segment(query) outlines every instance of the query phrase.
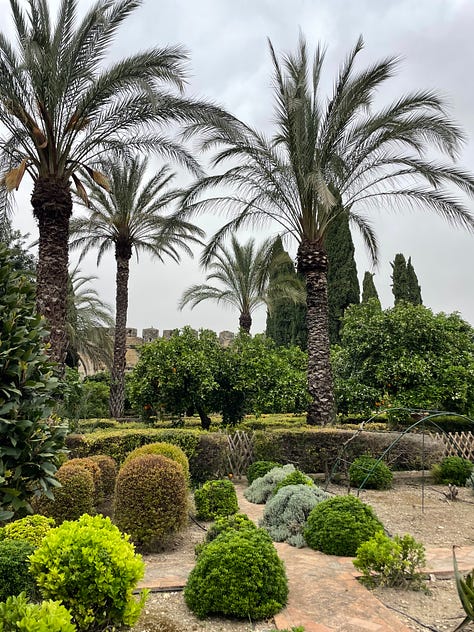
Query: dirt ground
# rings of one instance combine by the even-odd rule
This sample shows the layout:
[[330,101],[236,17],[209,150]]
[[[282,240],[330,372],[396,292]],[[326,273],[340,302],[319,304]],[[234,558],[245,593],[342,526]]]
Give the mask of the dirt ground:
[[[362,491],[359,498],[371,505],[391,535],[409,533],[425,545],[451,548],[454,544],[460,546],[474,546],[474,495],[469,489],[460,489],[458,499],[454,502],[446,498],[447,487],[426,484],[423,488],[419,481],[404,482],[387,491]],[[380,588],[376,589],[376,595],[385,605],[397,611],[402,621],[412,630],[442,632],[454,630],[464,615],[453,580],[438,580],[431,578],[427,583],[427,593]],[[150,595],[140,621],[134,628],[134,632],[182,632],[186,630],[197,632],[268,632],[276,629],[272,621],[255,623],[214,618],[200,621],[189,612],[184,603],[182,592],[156,593]],[[187,530],[179,535],[164,554],[156,554],[159,560],[166,556],[163,562],[175,565],[194,562],[194,545],[204,537],[204,531],[191,522]],[[344,488],[333,486],[329,491],[336,493],[346,493]],[[463,629],[474,632],[474,624]]]

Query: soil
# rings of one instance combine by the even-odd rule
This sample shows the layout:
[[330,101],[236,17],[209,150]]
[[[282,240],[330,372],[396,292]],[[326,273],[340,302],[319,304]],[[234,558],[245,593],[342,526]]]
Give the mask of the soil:
[[[408,533],[428,547],[474,546],[474,496],[469,489],[460,489],[457,501],[451,501],[446,497],[447,487],[425,484],[423,492],[421,483],[403,481],[387,491],[362,491],[359,498],[371,505],[391,535]],[[453,631],[465,615],[457,594],[454,579],[437,579],[432,576],[427,582],[427,592],[378,588],[374,590],[380,601],[397,612],[401,621],[409,628],[416,631],[432,630],[438,632]],[[202,632],[268,632],[276,628],[271,620],[257,623],[216,618],[201,620],[194,617],[185,605],[182,592],[165,592],[150,594],[139,622],[133,632],[181,632],[185,631]],[[188,528],[173,541],[165,552],[143,557],[168,567],[194,563],[194,545],[203,539],[204,531],[191,521]],[[347,493],[346,489],[332,485],[329,490],[334,493]],[[474,624],[470,624],[463,630],[474,632]]]

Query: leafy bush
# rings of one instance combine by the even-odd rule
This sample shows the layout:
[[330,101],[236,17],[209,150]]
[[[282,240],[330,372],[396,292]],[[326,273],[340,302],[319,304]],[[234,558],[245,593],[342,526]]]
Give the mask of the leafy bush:
[[310,486],[314,485],[313,480],[308,476],[304,474],[299,470],[295,470],[289,474],[281,481],[276,485],[272,493],[274,495],[283,487],[291,485],[306,485]]
[[25,541],[36,547],[40,545],[43,539],[47,534],[55,525],[54,519],[39,515],[31,515],[6,524],[1,531],[2,538],[8,539]]
[[65,607],[58,602],[48,600],[38,604],[28,603],[25,593],[22,593],[17,596],[11,596],[7,598],[6,602],[0,604],[0,632],[75,632],[76,628],[71,621],[71,615]]
[[367,489],[375,489],[382,490],[390,488],[393,478],[393,474],[385,463],[367,455],[362,455],[353,461],[349,468],[349,476],[350,484],[357,487],[363,487]]
[[189,464],[187,456],[179,446],[165,442],[156,442],[154,443],[150,443],[135,449],[126,457],[124,464],[137,457],[147,454],[155,454],[162,455],[174,461],[180,465],[187,481],[189,481]]
[[219,534],[233,530],[238,530],[249,529],[254,530],[257,528],[255,524],[246,514],[237,513],[229,516],[220,516],[211,524],[206,533],[205,541],[196,546],[195,551],[197,556],[201,553],[202,549],[210,542],[214,540]]
[[68,428],[49,416],[55,405],[54,396],[58,381],[53,374],[54,366],[47,357],[44,340],[47,334],[44,321],[36,311],[35,288],[29,280],[14,268],[10,253],[4,244],[0,243],[0,468],[0,520],[5,521],[16,515],[20,517],[29,510],[31,497],[37,493],[49,494],[56,483],[54,477],[58,464],[58,456],[64,453],[64,441]]
[[276,467],[280,467],[280,464],[274,461],[254,461],[248,468],[246,473],[248,485],[252,485],[253,481],[264,476],[268,472],[272,469]]
[[253,481],[253,482],[244,492],[245,498],[250,502],[258,504],[264,504],[272,494],[277,484],[284,480],[289,474],[295,471],[294,466],[290,464],[282,466],[276,467],[272,469],[263,476]]
[[353,496],[338,496],[323,501],[314,507],[309,515],[306,527],[304,531],[304,536],[309,546],[326,554],[344,556],[355,556],[359,546],[372,537],[379,531],[383,531],[383,525],[376,516],[372,508]]
[[65,522],[46,536],[41,547],[36,550],[31,557],[31,571],[35,578],[43,597],[61,601],[71,613],[78,630],[90,630],[99,631],[122,626],[132,626],[138,618],[147,594],[142,592],[140,600],[136,601],[132,593],[144,573],[144,563],[128,540],[108,518],[84,515],[79,520],[72,522]]
[[234,514],[238,511],[238,503],[235,488],[231,481],[227,479],[207,481],[202,487],[195,489],[194,496],[197,517],[203,520],[211,520],[219,516],[226,516]]
[[274,541],[280,542],[284,541],[293,546],[300,548],[306,545],[303,533],[310,512],[318,503],[330,497],[329,495],[318,487],[313,485],[298,484],[286,486],[267,501],[260,526],[266,530]]
[[95,485],[91,472],[83,467],[81,464],[74,464],[69,461],[60,467],[56,474],[56,477],[61,486],[55,490],[54,500],[43,497],[37,499],[34,503],[34,507],[36,512],[54,519],[57,524],[61,524],[64,520],[74,520],[85,514],[92,514],[94,510]]
[[460,486],[464,486],[472,473],[474,465],[471,461],[457,456],[447,456],[440,463],[433,466],[432,473],[435,482],[439,484],[451,484]]
[[161,455],[143,455],[131,460],[121,468],[117,477],[115,497],[115,522],[122,531],[128,533],[135,544],[148,550],[162,547],[168,537],[182,528],[187,522],[188,501],[186,482],[181,465]]
[[84,457],[82,458],[73,458],[66,462],[69,466],[82,467],[91,473],[94,484],[94,506],[101,503],[104,497],[103,491],[101,469],[99,465],[95,460],[88,457]]
[[245,529],[238,531],[232,530],[222,533],[205,547],[199,556],[195,567],[191,572],[184,593],[186,604],[200,618],[213,614],[242,618],[261,619],[270,617],[283,608],[287,601],[288,589],[284,567],[268,534],[260,529]]
[[29,555],[34,551],[34,547],[31,543],[20,540],[11,540],[7,539],[0,542],[0,601],[4,601],[7,597],[18,594],[24,591],[30,595],[34,592],[35,583],[33,578],[29,571]]
[[106,455],[94,455],[89,457],[91,461],[95,462],[100,469],[101,475],[101,483],[103,495],[104,498],[110,498],[113,494],[114,491],[117,473],[117,466],[115,461],[113,458]]
[[424,587],[424,576],[421,570],[426,561],[424,548],[422,544],[417,542],[411,535],[407,534],[401,537],[396,535],[393,540],[380,531],[369,540],[361,544],[357,550],[357,556],[353,563],[355,567],[363,573],[362,580],[367,586],[374,586],[379,585],[384,586],[410,588],[417,590]]

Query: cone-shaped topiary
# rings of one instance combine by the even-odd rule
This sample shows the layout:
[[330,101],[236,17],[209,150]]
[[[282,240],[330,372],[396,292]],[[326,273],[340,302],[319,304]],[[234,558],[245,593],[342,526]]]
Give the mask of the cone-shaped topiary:
[[204,520],[212,520],[219,516],[226,516],[234,514],[238,511],[238,502],[235,488],[231,481],[226,479],[208,481],[201,487],[195,490],[194,496],[197,518]]
[[169,536],[182,528],[187,523],[188,501],[187,485],[183,471],[179,464],[166,457],[158,455],[143,455],[131,460],[122,467],[117,477],[115,495],[115,522],[121,530],[128,534],[137,545],[148,550],[161,549]]
[[183,450],[178,446],[171,443],[163,442],[153,442],[155,443],[146,444],[130,452],[124,462],[124,465],[134,458],[148,454],[155,454],[164,456],[176,462],[181,465],[184,474],[187,481],[190,481],[189,466],[189,462],[187,457]]
[[295,471],[295,467],[290,464],[282,466],[276,467],[272,469],[263,476],[253,481],[253,482],[244,492],[245,498],[250,502],[258,504],[264,504],[272,494],[276,486],[290,474]]
[[266,530],[274,541],[282,542],[284,541],[293,546],[300,548],[306,545],[303,533],[310,511],[319,503],[331,496],[315,485],[298,484],[285,486],[267,501],[260,526]]
[[350,484],[357,487],[362,487],[366,489],[375,489],[382,490],[390,488],[393,480],[393,473],[385,463],[374,458],[368,455],[361,455],[353,461],[349,468],[349,474]]
[[306,541],[310,547],[328,554],[343,556],[355,556],[359,546],[372,537],[379,531],[383,531],[383,526],[370,506],[364,503],[354,496],[337,496],[321,502],[313,508],[309,515],[304,533]]
[[195,567],[191,572],[184,593],[185,600],[189,608],[200,618],[214,614],[249,619],[261,619],[270,617],[282,609],[286,603],[288,594],[287,580],[284,567],[268,534],[261,529],[226,530],[204,548],[199,556]]

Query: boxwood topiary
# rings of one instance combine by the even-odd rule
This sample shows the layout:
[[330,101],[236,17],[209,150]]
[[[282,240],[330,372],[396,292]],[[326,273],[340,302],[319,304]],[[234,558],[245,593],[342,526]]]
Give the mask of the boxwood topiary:
[[286,603],[288,594],[287,580],[284,567],[268,534],[261,529],[245,529],[238,531],[232,530],[222,533],[202,550],[195,567],[191,572],[184,593],[186,604],[200,618],[213,614],[249,619],[258,619],[269,618],[282,609]]
[[283,480],[278,483],[273,490],[272,495],[274,495],[283,487],[291,485],[306,485],[310,486],[314,485],[313,480],[302,472],[297,469],[286,476]]
[[269,534],[274,541],[280,542],[284,541],[293,546],[300,548],[306,545],[303,533],[306,522],[311,511],[318,503],[331,496],[315,485],[298,484],[285,486],[267,501],[260,524]]
[[75,458],[65,462],[70,466],[82,467],[91,473],[94,484],[94,505],[100,504],[104,498],[101,469],[97,461],[89,457],[84,457],[82,458]]
[[314,549],[327,554],[343,556],[355,556],[358,546],[375,535],[379,531],[383,531],[383,526],[370,506],[364,503],[354,496],[337,496],[321,502],[310,512],[304,532],[304,536],[309,546]]
[[226,516],[234,514],[238,511],[238,502],[235,488],[231,481],[227,479],[207,481],[203,486],[195,490],[194,497],[197,517],[203,520],[212,520],[219,516]]
[[474,468],[474,464],[470,461],[461,457],[455,456],[447,456],[440,463],[433,466],[432,473],[435,482],[439,484],[451,484],[461,486],[465,486]]
[[43,539],[47,534],[55,525],[54,519],[39,515],[31,515],[6,524],[2,531],[2,537],[14,540],[19,540],[28,542],[36,547],[40,545]]
[[269,471],[264,476],[257,479],[244,491],[244,495],[247,500],[253,503],[260,504],[264,504],[272,494],[276,486],[290,474],[295,471],[295,467],[290,464],[282,466],[276,467]]
[[111,457],[107,455],[94,455],[88,458],[96,463],[100,469],[101,475],[102,492],[105,499],[112,497],[114,492],[117,473],[117,465],[115,460]]
[[368,455],[362,455],[353,461],[349,468],[349,476],[350,484],[357,487],[363,487],[367,489],[375,489],[382,490],[390,488],[393,480],[393,473],[385,463],[374,458]]
[[117,478],[115,496],[115,522],[121,530],[128,534],[137,545],[148,550],[162,548],[169,536],[178,531],[187,523],[188,507],[188,494],[186,481],[181,466],[167,457],[159,455],[143,455],[132,459],[121,468]]
[[58,602],[48,600],[38,604],[28,602],[25,593],[22,593],[17,596],[12,596],[7,598],[6,602],[0,604],[0,630],[3,632],[75,632],[76,628],[71,620],[71,615],[65,607]]
[[92,474],[80,464],[74,464],[69,460],[57,470],[56,477],[62,486],[54,489],[54,501],[43,496],[34,501],[33,505],[37,513],[53,518],[58,526],[65,520],[74,520],[85,514],[90,514],[94,513],[94,498],[95,488]]
[[132,451],[127,457],[124,462],[124,464],[137,457],[147,454],[155,454],[162,455],[178,463],[182,468],[186,479],[188,482],[190,477],[189,470],[189,464],[187,456],[179,446],[165,442],[156,442],[144,445]]
[[249,529],[253,530],[257,529],[255,523],[245,514],[237,513],[232,515],[217,517],[207,530],[204,542],[197,545],[195,549],[196,555],[199,555],[204,547],[222,533],[232,530],[238,530]]
[[29,570],[29,557],[34,550],[34,546],[28,542],[20,540],[11,540],[7,539],[0,542],[0,601],[4,601],[8,597],[12,595],[16,595],[24,591],[30,595],[34,592],[35,586],[35,581]]
[[248,485],[251,485],[255,479],[265,476],[264,475],[268,472],[275,467],[280,467],[279,463],[272,461],[254,461],[248,468],[246,473]]
[[60,601],[71,613],[78,630],[92,630],[96,632],[109,629],[119,629],[123,626],[132,626],[138,618],[146,597],[146,592],[142,592],[139,602],[134,598],[132,593],[144,573],[144,563],[128,540],[110,520],[99,515],[92,517],[84,514],[79,520],[64,523],[46,536],[41,546],[31,556],[31,571],[44,597]]

